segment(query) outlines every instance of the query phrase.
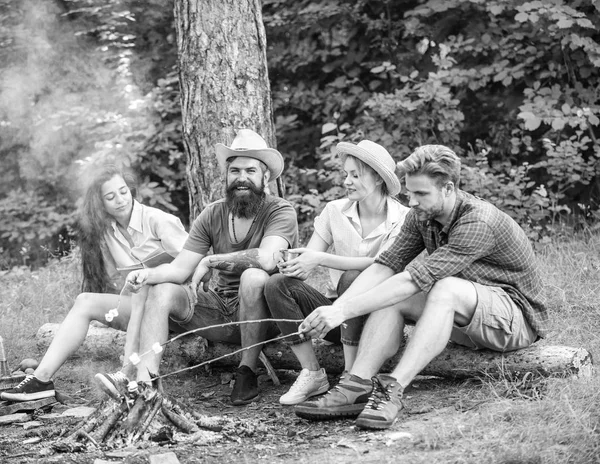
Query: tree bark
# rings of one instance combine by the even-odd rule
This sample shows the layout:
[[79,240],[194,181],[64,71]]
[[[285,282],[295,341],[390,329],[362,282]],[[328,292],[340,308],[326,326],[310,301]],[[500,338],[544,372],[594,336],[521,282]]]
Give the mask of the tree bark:
[[[183,134],[183,139],[187,160],[187,181],[189,189],[191,219],[196,218],[205,205],[221,197],[224,183],[215,156],[214,145],[219,142],[229,146],[238,130],[242,128],[252,129],[261,135],[271,147],[276,148],[266,56],[266,36],[262,19],[260,0],[175,0],[175,15],[179,60]],[[280,183],[270,188],[282,195]]]
[[[593,369],[592,355],[583,348],[535,345],[523,350],[503,354],[487,350],[475,351],[457,345],[449,344],[443,353],[433,360],[420,374],[458,379],[462,378],[485,377],[499,378],[503,376],[513,377],[523,375],[529,372],[537,376],[570,377],[590,377]],[[193,335],[179,339],[165,347],[164,364],[161,370],[162,374],[213,359],[238,349],[240,347],[224,343],[206,343],[202,338]],[[87,359],[117,359],[123,351],[125,333],[99,325],[92,325],[82,346],[75,355]],[[269,343],[265,348],[264,352],[275,368],[300,370],[300,366],[296,358],[288,347],[282,343]],[[341,373],[344,367],[343,354],[340,346],[319,344],[314,347],[321,366],[331,373]],[[37,333],[37,341],[39,352],[45,352],[58,328],[58,324],[49,323],[42,326]],[[219,361],[216,365],[236,367],[241,359],[238,354]],[[389,371],[397,362],[399,354],[386,363],[382,370]]]

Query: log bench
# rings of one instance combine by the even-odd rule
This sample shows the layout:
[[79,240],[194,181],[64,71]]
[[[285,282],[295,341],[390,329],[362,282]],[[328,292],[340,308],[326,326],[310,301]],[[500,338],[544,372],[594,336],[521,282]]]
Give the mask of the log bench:
[[[422,371],[421,375],[435,376],[454,379],[481,377],[501,378],[505,376],[516,377],[530,373],[536,376],[549,377],[590,377],[593,372],[593,363],[592,356],[585,348],[539,344],[515,352],[501,353],[485,350],[475,351],[450,343],[445,350]],[[181,338],[166,346],[161,369],[162,374],[210,360],[240,348],[232,344],[207,342],[199,336],[193,334]],[[110,359],[117,360],[122,356],[125,338],[125,333],[105,326],[99,323],[92,323],[84,343],[73,357],[94,360]],[[264,348],[264,352],[275,369],[287,369],[300,370],[300,365],[290,349],[281,342],[271,342]],[[344,367],[342,346],[315,343],[315,351],[321,365],[331,374],[341,373]],[[46,351],[60,324],[47,323],[43,325],[37,332],[37,345],[41,355]],[[219,360],[215,365],[236,367],[240,360],[240,354]],[[399,353],[387,362],[382,371],[389,371],[397,362]],[[410,329],[405,335],[410,338]]]

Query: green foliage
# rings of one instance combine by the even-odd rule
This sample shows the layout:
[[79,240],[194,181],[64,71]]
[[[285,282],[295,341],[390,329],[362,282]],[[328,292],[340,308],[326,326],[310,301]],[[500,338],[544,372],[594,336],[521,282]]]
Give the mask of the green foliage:
[[[548,227],[563,217],[572,217],[583,223],[600,209],[600,149],[597,141],[600,107],[598,88],[600,62],[599,5],[580,0],[570,2],[449,0],[413,1],[332,1],[318,3],[307,0],[284,5],[276,0],[265,2],[265,20],[269,42],[269,60],[278,135],[281,147],[301,173],[312,173],[310,187],[293,192],[302,212],[319,210],[322,201],[338,191],[321,147],[313,152],[311,147],[330,141],[329,129],[334,127],[336,140],[370,139],[385,145],[397,160],[404,159],[418,144],[445,143],[465,158],[464,188],[493,202],[511,214],[536,238],[547,233]],[[295,170],[288,184],[299,178]]]
[[[185,160],[181,142],[179,96],[175,70],[174,38],[172,9],[162,1],[149,2],[84,0],[39,5],[33,0],[7,4],[2,0],[5,13],[0,19],[9,32],[1,35],[0,54],[6,58],[0,66],[0,159],[5,167],[0,186],[0,208],[7,212],[0,236],[3,267],[24,261],[37,267],[48,259],[44,247],[53,252],[66,227],[71,226],[76,203],[81,191],[80,174],[82,167],[90,163],[114,162],[128,166],[139,176],[141,201],[175,212],[187,223],[189,209],[185,179]],[[20,195],[42,201],[21,201]],[[25,193],[13,192],[20,187]]]
[[[535,239],[546,235],[553,225],[565,219],[585,227],[600,216],[600,150],[598,142],[600,106],[600,5],[597,1],[443,0],[263,0],[263,17],[267,31],[268,59],[278,146],[285,155],[287,195],[309,227],[325,202],[342,195],[340,167],[330,150],[340,140],[358,141],[367,138],[383,144],[398,161],[424,142],[450,145],[465,161],[463,187],[497,204],[518,220]],[[177,213],[186,224],[189,215],[176,67],[177,54],[171,2],[159,0],[140,2],[134,0],[0,1],[0,159],[4,168],[0,176],[0,209],[11,213],[0,238],[5,266],[23,262],[22,249],[54,248],[61,221],[68,227],[79,193],[80,165],[111,160],[130,166],[140,176],[142,201]],[[17,240],[19,220],[35,235],[29,244]],[[12,192],[19,188],[27,198],[44,199],[31,209]],[[24,256],[27,263],[35,264],[45,253]],[[40,216],[55,212],[45,224]]]
[[69,225],[73,223],[73,214],[66,203],[56,204],[34,193],[20,190],[11,191],[5,198],[0,199],[0,215],[3,219],[0,223],[0,240],[2,244],[7,244],[6,249],[0,248],[2,252],[2,261],[0,261],[0,267],[5,268],[10,263],[19,263],[28,266],[31,262],[46,261],[51,252],[62,254],[70,252],[69,239],[72,235]]

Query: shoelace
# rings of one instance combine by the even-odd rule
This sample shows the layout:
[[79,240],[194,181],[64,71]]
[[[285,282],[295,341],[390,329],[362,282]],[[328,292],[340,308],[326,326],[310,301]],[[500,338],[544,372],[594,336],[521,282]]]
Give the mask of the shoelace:
[[376,410],[380,409],[380,406],[385,404],[391,399],[390,395],[391,389],[382,384],[378,377],[373,377],[372,380],[373,385],[373,389],[372,393],[369,398],[365,409],[372,409]]
[[310,382],[310,375],[308,372],[305,376],[302,372],[290,389],[295,391],[300,389]]
[[113,377],[111,378],[116,382],[128,382],[129,380],[125,375],[125,374],[120,371],[117,371],[117,372],[110,374],[108,374],[109,377]]
[[28,383],[33,380],[34,376],[35,375],[29,374],[31,375],[27,375],[24,380],[23,380],[14,388],[17,389],[22,388]]

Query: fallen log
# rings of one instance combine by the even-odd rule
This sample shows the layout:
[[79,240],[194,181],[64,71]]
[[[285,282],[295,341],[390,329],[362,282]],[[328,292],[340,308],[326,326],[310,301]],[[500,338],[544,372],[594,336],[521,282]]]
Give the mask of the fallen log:
[[[454,344],[449,344],[446,349],[423,370],[421,374],[455,379],[479,377],[499,378],[505,376],[515,377],[529,372],[544,377],[591,377],[593,369],[592,355],[585,349],[574,347],[536,344],[526,349],[507,353],[500,353],[487,350],[474,351]],[[213,359],[233,351],[239,347],[224,343],[208,342],[193,334],[177,340],[166,346],[161,369],[162,374]],[[91,326],[84,343],[74,356],[88,359],[119,359],[123,352],[125,333],[98,324]],[[320,363],[331,374],[341,373],[344,367],[342,346],[315,343],[315,351]],[[300,366],[297,360],[288,347],[281,342],[268,343],[263,350],[275,368],[299,370]],[[58,328],[58,324],[49,324],[42,325],[37,334],[37,346],[41,353],[45,352]],[[242,355],[237,354],[218,361],[215,365],[236,367]],[[385,364],[383,371],[389,370],[398,361],[399,353]]]

